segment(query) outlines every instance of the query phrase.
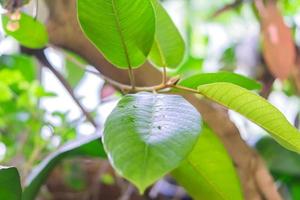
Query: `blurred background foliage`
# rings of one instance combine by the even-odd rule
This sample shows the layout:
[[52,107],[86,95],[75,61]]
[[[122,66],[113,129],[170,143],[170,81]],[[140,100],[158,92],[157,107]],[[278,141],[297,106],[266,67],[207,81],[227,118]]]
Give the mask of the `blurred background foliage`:
[[[59,81],[33,57],[23,54],[16,41],[10,37],[6,36],[2,30],[0,45],[0,164],[17,166],[21,175],[23,184],[33,168],[49,155],[65,144],[76,139],[81,139],[101,130],[97,130],[88,122]],[[232,71],[246,75],[263,83],[264,87],[260,95],[266,97],[285,114],[294,125],[299,128],[300,106],[296,80],[288,78],[282,82],[270,74],[277,74],[266,63],[262,46],[263,38],[261,31],[263,27],[262,20],[253,0],[215,0],[211,1],[197,0],[163,0],[163,4],[175,22],[185,39],[187,48],[185,59],[177,69],[168,71],[170,75],[180,75],[185,77],[202,72],[225,71]],[[98,159],[67,158],[61,161],[48,178],[46,186],[42,187],[39,199],[49,199],[61,196],[65,199],[84,199],[91,195],[102,195],[103,199],[116,199],[129,189],[122,179],[116,176],[105,161]],[[74,90],[75,94],[80,97],[80,101],[90,112],[101,128],[106,117],[115,104],[120,95],[114,88],[105,84],[91,73],[92,69],[83,59],[73,53],[50,46],[46,49],[47,56],[51,63],[63,76]],[[300,156],[283,148],[266,136],[264,131],[235,113],[230,111],[231,117],[238,127],[244,139],[261,154],[275,179],[285,199],[300,199]],[[281,0],[276,2],[284,21],[292,31],[292,38],[296,46],[300,46],[300,0]],[[183,199],[188,199],[184,193],[168,179],[161,181],[147,193],[153,199],[166,199],[175,195]],[[32,16],[35,5],[33,0],[22,9]],[[43,19],[42,3],[40,3],[38,18]],[[138,195],[134,194],[131,199],[141,199]],[[5,6],[6,0],[0,2]],[[95,188],[100,188],[95,194]]]

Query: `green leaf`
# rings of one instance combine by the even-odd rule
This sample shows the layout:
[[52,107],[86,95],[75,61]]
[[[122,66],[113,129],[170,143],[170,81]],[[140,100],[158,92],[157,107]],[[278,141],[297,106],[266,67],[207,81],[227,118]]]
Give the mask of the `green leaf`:
[[212,83],[221,82],[226,82],[235,84],[250,90],[261,89],[261,84],[252,79],[250,79],[244,76],[235,73],[227,72],[219,72],[215,73],[203,73],[191,76],[179,82],[179,85],[195,89],[200,85],[208,84]]
[[0,69],[7,68],[20,71],[25,79],[30,82],[36,79],[36,63],[34,58],[33,57],[21,54],[15,54],[13,55],[4,55],[0,56]]
[[83,59],[77,55],[71,52],[65,52],[67,55],[67,57],[73,57],[71,58],[75,61],[74,62],[66,58],[65,61],[66,78],[72,87],[76,87],[83,77],[85,73],[84,69],[80,68],[81,67],[77,65],[87,65],[87,62]]
[[300,158],[299,154],[289,151],[282,147],[277,143],[269,137],[264,137],[256,143],[255,147],[266,162],[267,165],[269,169],[277,174],[282,174],[291,176],[296,177],[300,177],[300,168],[299,170],[300,162]]
[[101,140],[99,135],[93,135],[87,137],[83,139],[79,139],[71,142],[65,145],[60,149],[47,157],[36,167],[34,169],[30,174],[27,179],[25,184],[25,188],[23,194],[23,200],[31,200],[35,198],[39,190],[42,185],[46,180],[50,173],[57,164],[62,160],[66,158],[73,157],[81,156],[98,157],[105,158],[106,156],[102,145]]
[[300,153],[300,134],[298,130],[291,125],[282,113],[265,99],[245,89],[233,84],[229,83],[211,83],[213,84],[202,85],[198,87],[198,91],[203,95],[208,98],[243,115],[247,118],[263,128],[270,133],[273,138],[279,143],[286,148],[293,151]]
[[175,70],[170,72],[170,75],[173,76],[180,75],[180,77],[185,77],[190,76],[196,73],[201,73],[202,71],[204,60],[203,58],[199,58],[191,56],[190,56]]
[[20,200],[22,199],[21,194],[22,196],[22,191],[21,187],[20,178],[18,171],[15,167],[8,167],[0,166],[0,199],[7,200]]
[[[24,46],[29,48],[36,49],[44,47],[48,42],[48,34],[45,25],[40,22],[36,20],[32,17],[24,13],[21,13],[21,17],[19,21],[11,21],[8,16],[3,15],[2,17],[2,21],[4,29],[6,33],[7,34],[15,38],[18,42]],[[14,29],[8,28],[10,27],[10,23],[18,23],[18,28]]]
[[152,0],[155,9],[156,17],[156,26],[155,39],[151,51],[149,55],[149,59],[156,65],[161,67],[176,68],[181,62],[183,58],[185,49],[185,45],[183,40],[180,34],[172,20],[166,11],[162,6],[157,0]]
[[7,85],[2,82],[0,82],[0,102],[8,101],[12,99],[13,98],[13,94],[11,90]]
[[104,137],[103,135],[104,147],[112,164],[118,173],[136,185],[141,193],[150,185],[169,172],[179,166],[180,162],[186,157],[193,147],[201,130],[201,117],[197,110],[182,97],[177,95],[171,95],[144,93],[130,94],[123,97],[108,118],[105,124]]
[[151,49],[153,43],[155,31],[155,16],[153,7],[150,0],[78,0],[78,15],[79,21],[84,32],[87,36],[111,63],[121,68],[126,68],[130,67],[135,68],[144,63]]
[[242,192],[238,176],[237,175],[231,159],[222,143],[209,127],[205,126],[193,150],[182,164],[172,172],[172,175],[180,185],[182,185],[192,197],[196,200],[208,199],[211,200],[242,200],[243,198]]

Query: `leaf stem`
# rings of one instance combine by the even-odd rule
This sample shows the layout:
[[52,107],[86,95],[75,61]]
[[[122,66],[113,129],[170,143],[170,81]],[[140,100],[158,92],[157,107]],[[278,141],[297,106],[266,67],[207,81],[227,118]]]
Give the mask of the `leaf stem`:
[[200,94],[198,93],[200,92],[194,89],[182,86],[178,85],[173,85],[172,88],[174,88],[184,91],[192,93]]
[[162,83],[165,84],[166,84],[167,80],[166,66],[164,64],[162,74]]
[[129,66],[129,68],[128,72],[130,81],[132,88],[133,92],[134,91],[136,86],[135,85],[135,79],[133,70],[131,66]]
[[164,89],[173,88],[192,93],[200,94],[197,90],[190,88],[178,85],[177,84],[178,80],[179,82],[179,77],[173,77],[168,80],[170,81],[167,81],[166,69],[167,68],[163,67],[162,77],[163,75],[163,80],[161,84],[153,86],[147,87],[136,87],[135,85],[134,89],[133,87],[129,85],[123,84],[103,75],[101,73],[91,70],[85,68],[87,67],[83,65],[75,59],[67,54],[65,54],[66,58],[77,66],[85,70],[85,71],[93,74],[100,77],[108,83],[126,93],[127,92],[141,92],[139,91],[157,92]]

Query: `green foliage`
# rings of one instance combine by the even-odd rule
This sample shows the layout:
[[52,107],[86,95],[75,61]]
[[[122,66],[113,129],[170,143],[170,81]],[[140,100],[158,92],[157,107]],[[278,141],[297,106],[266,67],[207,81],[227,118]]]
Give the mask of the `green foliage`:
[[87,36],[110,62],[120,68],[137,67],[144,63],[151,49],[154,40],[155,24],[155,16],[152,4],[149,0],[78,0],[78,15],[79,21],[84,32]]
[[0,69],[8,69],[20,71],[20,72],[26,81],[31,82],[35,80],[36,78],[36,60],[32,57],[26,55],[20,54],[15,54],[13,55],[2,55],[0,58]]
[[152,0],[155,9],[156,17],[156,27],[155,38],[153,46],[149,55],[149,59],[156,65],[161,67],[176,68],[180,64],[182,60],[184,55],[185,45],[183,40],[180,34],[175,25],[168,14],[162,6],[157,0]]
[[234,45],[226,49],[225,50],[223,53],[221,60],[222,66],[223,64],[222,70],[229,71],[234,71],[236,67],[236,60],[235,47]]
[[300,135],[298,130],[291,125],[282,113],[265,99],[243,88],[233,84],[229,83],[211,83],[213,84],[202,85],[198,87],[199,93],[210,99],[235,111],[241,114],[263,128],[270,133],[275,140],[286,148],[293,151],[300,153]]
[[[4,15],[2,15],[2,19],[3,27],[6,33],[7,34],[15,38],[18,42],[24,46],[29,48],[38,49],[44,47],[48,42],[48,33],[46,29],[45,25],[36,20],[32,17],[24,13],[21,13],[20,20],[16,21],[11,21],[8,16]],[[8,28],[10,27],[10,23],[16,23],[18,27],[14,28]]]
[[200,58],[192,57],[194,56],[189,56],[176,70],[170,73],[172,75],[179,75],[182,77],[187,77],[192,75],[197,74],[202,72],[202,70],[204,59]]
[[[80,68],[81,67],[77,65],[83,65],[81,66],[87,65],[87,62],[76,54],[70,52],[66,52],[65,67],[66,74],[65,77],[72,87],[76,87],[83,77],[85,73],[84,69]],[[67,58],[70,57],[74,60],[74,62]]]
[[7,200],[20,200],[22,199],[21,194],[22,196],[22,191],[21,187],[20,178],[18,171],[15,167],[8,167],[0,166],[0,199]]
[[195,89],[197,89],[197,87],[201,85],[219,82],[226,82],[235,84],[240,86],[249,90],[257,90],[261,89],[261,84],[253,80],[241,75],[235,73],[227,72],[219,72],[215,73],[204,73],[191,76],[186,78],[179,82],[179,85]]
[[299,191],[300,181],[300,172],[299,168],[300,162],[300,158],[299,154],[289,151],[278,144],[273,140],[269,137],[264,137],[258,141],[255,146],[259,153],[263,158],[269,169],[272,173],[273,176],[276,181],[287,188],[287,192],[290,197],[284,199],[299,199],[300,195]]
[[268,137],[265,137],[260,140],[259,140],[255,146],[256,148],[264,159],[265,160],[268,167],[273,173],[300,177],[300,172],[299,168],[300,164],[300,158],[299,154],[289,151],[286,149],[277,144],[275,141]]
[[[23,55],[4,55],[0,57],[0,141],[6,145],[7,151],[4,157],[4,161],[8,160],[15,156],[18,150],[17,145],[21,148],[25,159],[29,158],[33,148],[43,142],[39,134],[40,130],[44,124],[43,116],[45,111],[42,109],[37,109],[37,105],[40,98],[45,97],[53,96],[53,94],[46,91],[43,88],[36,80],[35,60],[31,57]],[[27,145],[23,145],[23,141],[18,140],[20,133],[24,136],[30,133],[30,137],[25,141]]]
[[242,200],[243,198],[242,191],[240,185],[239,180],[232,162],[225,148],[222,143],[209,127],[205,126],[193,150],[182,163],[179,167],[172,172],[172,176],[182,185],[195,200],[209,199],[210,200]]
[[31,200],[35,198],[40,188],[51,172],[56,165],[62,160],[66,158],[82,156],[97,157],[105,158],[106,156],[101,141],[100,136],[96,135],[92,135],[94,136],[87,137],[83,139],[74,140],[65,145],[61,148],[50,155],[46,158],[33,170],[29,176],[26,181],[26,185],[23,194],[23,200]]
[[201,129],[201,118],[196,109],[180,96],[174,95],[155,94],[147,93],[139,93],[124,96],[108,118],[105,124],[104,137],[103,135],[104,146],[112,164],[118,173],[129,180],[136,185],[142,194],[146,188],[167,173],[176,168],[192,149],[196,141]]

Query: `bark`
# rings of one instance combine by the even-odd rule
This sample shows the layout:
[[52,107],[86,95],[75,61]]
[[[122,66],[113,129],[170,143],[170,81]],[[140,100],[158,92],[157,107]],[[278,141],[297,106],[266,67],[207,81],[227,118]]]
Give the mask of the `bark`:
[[[185,98],[191,102],[199,111],[203,118],[216,133],[224,144],[234,163],[240,177],[244,194],[246,200],[258,200],[263,199],[276,200],[281,198],[277,191],[275,184],[263,161],[255,151],[247,145],[241,137],[237,128],[229,118],[227,110],[222,107],[204,99],[201,100],[190,94],[183,94]],[[51,44],[66,49],[73,51],[84,58],[100,72],[106,76],[125,84],[129,84],[128,73],[126,70],[121,70],[114,67],[106,61],[96,48],[89,42],[81,31],[77,22],[76,11],[76,0],[46,0],[50,13],[47,23]],[[160,83],[161,79],[161,73],[149,64],[145,64],[144,66],[134,71],[137,85],[140,86],[150,86]]]

